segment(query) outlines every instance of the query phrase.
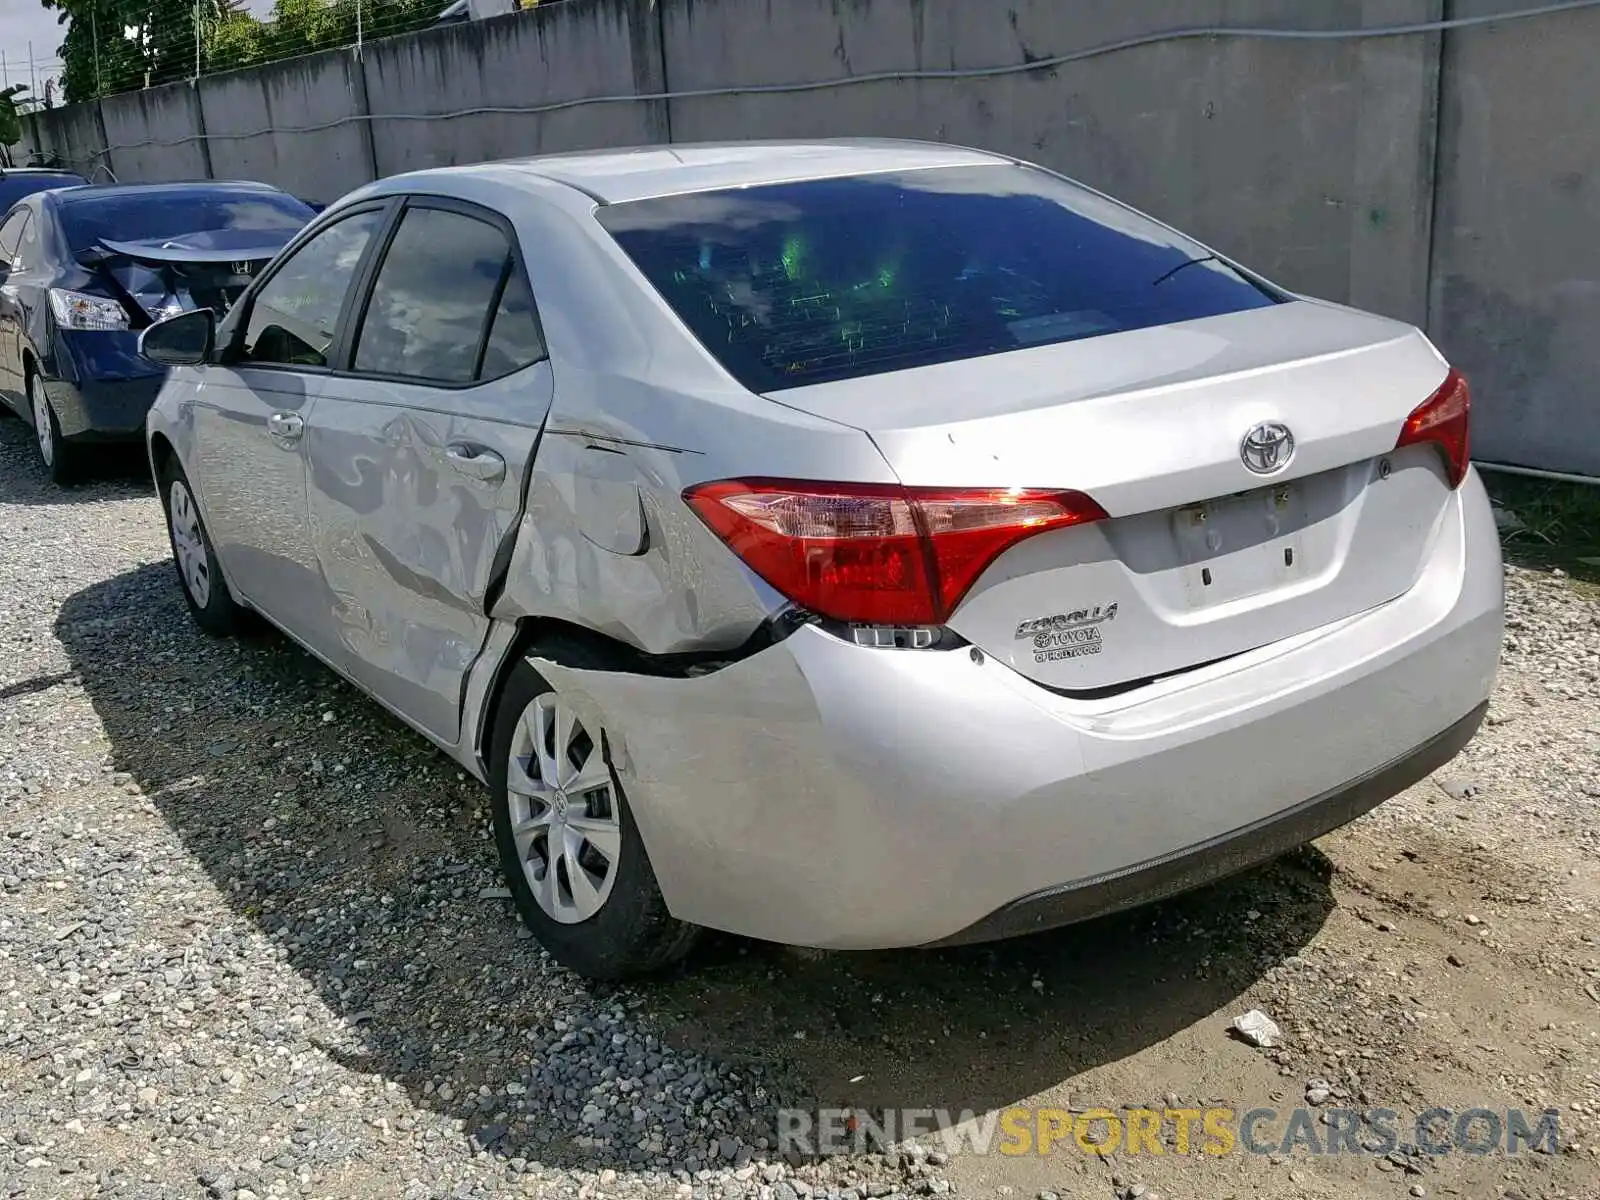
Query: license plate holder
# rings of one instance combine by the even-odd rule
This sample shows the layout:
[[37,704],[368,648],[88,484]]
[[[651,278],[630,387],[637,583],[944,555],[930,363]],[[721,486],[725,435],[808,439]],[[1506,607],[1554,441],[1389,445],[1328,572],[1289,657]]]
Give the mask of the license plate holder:
[[1307,522],[1303,494],[1291,483],[1282,483],[1182,507],[1173,511],[1174,533],[1181,557],[1186,595],[1192,608],[1211,607],[1273,590],[1303,578],[1309,572],[1301,536]]

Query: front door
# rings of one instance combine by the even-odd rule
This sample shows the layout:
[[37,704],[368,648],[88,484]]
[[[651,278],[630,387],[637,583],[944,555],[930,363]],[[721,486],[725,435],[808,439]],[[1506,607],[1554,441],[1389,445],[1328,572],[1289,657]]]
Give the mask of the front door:
[[332,602],[317,615],[326,623],[318,638],[336,646],[340,669],[423,730],[448,745],[457,739],[464,680],[488,634],[487,595],[496,572],[504,569],[522,510],[525,483],[554,386],[512,227],[495,213],[448,201],[416,198],[407,205],[377,266],[351,342],[349,370],[328,381],[306,433],[312,539]]
[[340,329],[340,320],[366,250],[384,220],[382,207],[354,212],[321,230],[280,263],[248,298],[223,364],[202,368],[183,407],[193,424],[191,477],[196,483],[211,539],[230,582],[247,602],[327,658],[330,648],[318,642],[317,608],[327,603],[310,537],[306,499],[305,434],[329,377],[329,359]]

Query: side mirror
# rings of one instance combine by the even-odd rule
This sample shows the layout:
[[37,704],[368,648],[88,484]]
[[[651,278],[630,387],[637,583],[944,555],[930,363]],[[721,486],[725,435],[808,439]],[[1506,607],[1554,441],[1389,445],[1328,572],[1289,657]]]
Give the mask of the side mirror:
[[211,359],[215,341],[216,319],[211,308],[199,308],[156,322],[141,332],[138,343],[139,353],[154,362],[169,366],[198,365]]

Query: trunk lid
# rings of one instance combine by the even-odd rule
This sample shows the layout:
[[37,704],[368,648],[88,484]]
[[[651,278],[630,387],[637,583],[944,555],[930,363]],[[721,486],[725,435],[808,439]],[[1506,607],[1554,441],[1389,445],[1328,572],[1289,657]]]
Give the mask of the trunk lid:
[[220,230],[200,232],[178,238],[121,241],[104,239],[80,259],[85,265],[104,273],[137,309],[147,319],[156,320],[208,306],[220,317],[226,314],[255,276],[286,243],[294,231]]
[[[1073,692],[1117,688],[1193,667],[1320,627],[1389,601],[1409,590],[1423,568],[1451,491],[1440,457],[1428,445],[1393,450],[1405,420],[1444,380],[1448,368],[1428,341],[1410,326],[1320,302],[1297,301],[1269,308],[770,394],[778,403],[864,429],[908,486],[1061,488],[1088,493],[1111,519],[1026,538],[993,562],[948,621],[957,633],[1041,684]],[[1246,467],[1242,443],[1263,422],[1288,427],[1295,445],[1287,466],[1263,476]]]

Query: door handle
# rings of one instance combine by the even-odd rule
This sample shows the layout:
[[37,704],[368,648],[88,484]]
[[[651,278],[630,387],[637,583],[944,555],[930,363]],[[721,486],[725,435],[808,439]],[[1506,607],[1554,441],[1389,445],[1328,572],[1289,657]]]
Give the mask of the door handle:
[[474,447],[459,443],[447,446],[444,453],[447,461],[456,472],[472,479],[485,482],[497,482],[505,477],[506,471],[506,462],[500,455],[491,450]]
[[269,434],[274,438],[291,441],[297,440],[302,436],[304,429],[303,419],[296,413],[273,413],[268,417],[267,426]]

